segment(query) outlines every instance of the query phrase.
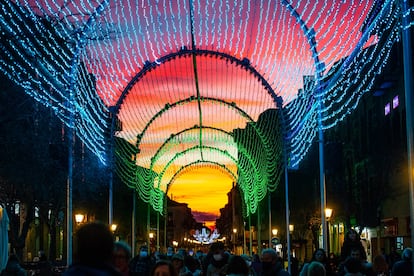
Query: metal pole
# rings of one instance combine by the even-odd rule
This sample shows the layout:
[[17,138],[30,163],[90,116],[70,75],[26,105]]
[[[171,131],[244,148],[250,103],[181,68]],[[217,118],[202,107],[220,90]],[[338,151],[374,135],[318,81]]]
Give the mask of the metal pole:
[[320,177],[320,186],[321,208],[321,222],[322,228],[323,244],[322,248],[327,251],[327,229],[325,212],[326,206],[326,185],[325,180],[324,157],[324,136],[322,126],[322,101],[323,100],[319,99],[319,112],[318,116],[319,134],[319,155]]
[[268,247],[271,248],[272,232],[272,220],[271,203],[271,194],[269,190],[268,195],[268,207],[269,221],[268,228],[269,226],[268,233],[269,236],[268,241]]
[[[286,219],[287,253],[288,269],[289,275],[291,272],[291,259],[290,255],[291,249],[291,242],[289,225],[290,223],[290,217],[289,196],[289,192],[288,169],[288,161],[287,148],[287,144],[286,140],[283,140],[283,162],[284,166],[285,182],[285,213]],[[283,110],[283,105],[282,98],[279,99],[281,100],[277,102],[277,105],[280,110],[280,114],[282,122],[283,132],[284,133],[286,133],[286,125]]]
[[168,211],[167,200],[167,196],[165,193],[164,198],[164,242],[165,252],[166,252],[168,247],[167,242],[167,229]]
[[150,234],[150,204],[148,201],[147,210],[147,237],[148,253],[149,254],[151,254],[151,248],[149,232]]
[[249,213],[249,217],[247,218],[249,218],[248,222],[249,226],[249,247],[250,245],[249,255],[253,256],[252,250],[253,248],[252,234],[251,221],[251,213]]
[[160,230],[159,232],[160,226],[160,221],[159,214],[157,211],[157,243],[156,250],[159,251],[160,251]]
[[110,155],[110,161],[109,165],[110,165],[109,175],[108,194],[108,223],[110,227],[113,223],[113,180],[114,160],[114,138],[116,119],[116,115],[115,113],[111,113],[112,117],[111,124],[111,134]]
[[[112,172],[110,172],[109,182],[108,187],[108,223],[110,227],[113,223],[113,187]],[[112,166],[111,164],[111,169],[109,170],[112,170]]]
[[260,254],[261,252],[261,220],[260,218],[261,214],[260,209],[260,205],[258,205],[257,212],[257,253]]
[[236,249],[236,233],[233,232],[233,229],[237,229],[236,215],[235,206],[235,182],[233,182],[232,185],[231,193],[232,209],[232,224],[233,242],[233,253],[235,253]]
[[68,131],[68,165],[67,188],[67,243],[67,266],[70,266],[72,263],[72,247],[73,229],[73,225],[72,202],[72,197],[73,175],[73,159],[74,137],[74,130],[70,128]]
[[131,225],[132,223],[131,236],[131,248],[132,256],[135,256],[136,236],[135,232],[136,228],[136,190],[134,189],[132,194],[133,200],[132,205],[132,218]]
[[[413,100],[413,87],[412,78],[413,74],[412,65],[412,53],[411,22],[409,22],[410,16],[408,0],[402,0],[402,36],[403,48],[404,70],[405,97],[406,105],[406,119],[407,141],[408,169],[409,175],[408,174],[409,186],[409,199],[410,209],[411,247],[414,248],[414,199],[413,174],[413,152],[414,148],[413,139],[413,116],[412,107],[414,103]],[[414,272],[414,262],[412,262],[412,268]]]
[[289,275],[291,272],[291,256],[290,258],[291,246],[290,233],[289,229],[290,219],[289,200],[289,196],[288,179],[288,169],[286,164],[285,167],[285,198],[286,204],[285,202],[286,222],[287,244],[287,253],[288,269]]
[[246,249],[246,240],[245,227],[246,223],[247,222],[243,221],[243,253],[246,254],[247,254]]

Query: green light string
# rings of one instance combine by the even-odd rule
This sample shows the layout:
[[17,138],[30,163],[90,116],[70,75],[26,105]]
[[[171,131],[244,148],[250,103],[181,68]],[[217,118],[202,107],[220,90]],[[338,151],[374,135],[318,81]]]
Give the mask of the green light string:
[[[234,128],[258,119],[258,115],[276,104],[275,95],[282,96],[286,113],[286,133],[274,130],[281,127],[266,122],[261,127],[249,124],[246,137],[238,137],[237,146],[229,143],[228,150],[240,150],[238,161],[240,184],[249,214],[255,209],[256,202],[268,191],[276,190],[281,175],[281,135],[288,146],[290,168],[298,166],[315,140],[318,110],[316,104],[320,99],[323,103],[322,120],[324,129],[334,127],[356,108],[362,96],[373,89],[375,81],[388,61],[391,48],[399,39],[401,28],[399,4],[394,0],[385,0],[379,7],[376,1],[310,1],[243,0],[235,2],[220,0],[163,2],[141,4],[136,1],[96,1],[88,0],[61,5],[52,0],[23,0],[19,1],[4,1],[0,7],[0,70],[37,101],[50,108],[65,125],[74,129],[81,141],[105,163],[107,158],[110,125],[109,108],[114,108],[124,128],[116,133],[125,142],[116,141],[116,165],[118,173],[128,186],[136,189],[145,202],[159,202],[163,192],[152,184],[159,175],[151,161],[170,160],[172,153],[186,150],[185,143],[213,146],[214,142],[227,144],[229,140],[206,130],[205,125],[232,131],[218,124],[226,122],[236,122]],[[197,98],[198,112],[199,138],[180,136],[187,141],[172,140],[154,155],[151,145],[158,149],[168,137],[159,128],[174,126],[173,134],[189,127],[171,112],[159,113],[170,102],[183,104],[182,99]],[[249,115],[248,119],[233,112],[229,114],[223,108],[232,103]],[[303,76],[317,77],[316,87],[302,82]],[[318,47],[317,59],[308,44],[310,37]],[[186,155],[185,164],[193,162],[191,155]],[[218,114],[221,120],[217,125],[213,124]],[[69,102],[69,94],[74,94],[73,101]],[[169,123],[163,126],[161,117]],[[131,103],[141,103],[139,108]],[[304,33],[303,26],[311,33]],[[207,78],[211,72],[215,78]],[[223,100],[213,102],[209,98]]]

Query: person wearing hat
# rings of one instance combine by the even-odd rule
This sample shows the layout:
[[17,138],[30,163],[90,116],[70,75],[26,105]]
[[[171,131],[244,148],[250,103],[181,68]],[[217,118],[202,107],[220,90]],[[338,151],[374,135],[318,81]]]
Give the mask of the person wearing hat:
[[188,268],[184,265],[184,258],[182,254],[177,254],[179,253],[172,255],[171,261],[176,271],[179,276],[191,276],[192,274]]

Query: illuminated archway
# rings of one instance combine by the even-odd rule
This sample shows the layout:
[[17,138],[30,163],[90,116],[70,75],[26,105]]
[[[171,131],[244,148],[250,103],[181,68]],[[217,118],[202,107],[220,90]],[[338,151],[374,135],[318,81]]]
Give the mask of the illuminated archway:
[[[284,100],[283,110],[286,114],[286,128],[285,141],[288,147],[289,167],[296,167],[306,154],[315,136],[317,107],[312,99],[318,98],[325,102],[320,112],[323,129],[333,127],[356,107],[362,95],[371,89],[375,79],[387,61],[392,44],[398,40],[401,25],[399,21],[400,9],[396,1],[386,0],[379,5],[373,0],[354,2],[336,0],[330,1],[241,1],[229,3],[223,0],[209,1],[158,2],[139,5],[133,1],[96,1],[71,1],[56,6],[54,1],[3,1],[1,12],[1,50],[0,69],[11,79],[23,87],[27,93],[44,105],[49,106],[69,129],[74,129],[77,136],[104,162],[110,160],[109,139],[118,129],[110,126],[111,116],[118,115],[125,128],[128,118],[122,116],[122,109],[129,109],[123,91],[145,84],[148,92],[161,102],[179,102],[177,98],[165,99],[165,94],[157,94],[168,85],[167,91],[185,98],[193,95],[224,99],[232,103],[237,86],[245,88],[250,100],[273,91]],[[235,99],[235,103],[255,120],[266,109],[275,107],[276,101],[270,97],[268,101],[255,111],[245,99]],[[214,73],[213,82],[204,82],[206,94],[215,92],[214,88],[223,85],[227,94],[216,97],[202,94],[202,66]],[[163,72],[165,77],[175,73],[177,81],[166,84],[154,77],[153,71]],[[132,115],[144,126],[154,113]],[[302,82],[303,75],[318,78],[317,87]],[[180,66],[168,67],[175,58],[180,60]],[[184,92],[178,84],[189,85],[190,90]],[[219,59],[230,64],[228,72]],[[180,69],[189,70],[188,74],[178,75]],[[145,79],[139,77],[137,72],[145,72]],[[125,172],[129,171],[129,163],[124,164]],[[225,82],[224,77],[229,75],[234,77]],[[140,97],[145,98],[145,93],[137,93]],[[162,68],[172,68],[167,72]],[[318,45],[318,50],[311,48]]]

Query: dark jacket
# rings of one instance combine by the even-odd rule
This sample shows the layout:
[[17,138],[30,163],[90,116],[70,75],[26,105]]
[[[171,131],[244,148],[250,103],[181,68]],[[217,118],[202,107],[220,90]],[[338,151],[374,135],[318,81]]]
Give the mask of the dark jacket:
[[412,263],[409,261],[402,260],[397,262],[393,265],[391,275],[394,276],[400,276],[413,275],[412,272]]
[[262,268],[261,272],[258,274],[261,276],[286,276],[290,275],[288,271],[284,270],[281,262],[279,261],[278,261],[270,268],[272,269],[264,269]]
[[122,276],[122,274],[113,267],[109,265],[105,265],[100,267],[92,267],[79,264],[72,264],[68,269],[68,270],[63,273],[63,276]]
[[0,274],[2,276],[13,276],[11,275],[20,276],[26,276],[27,274],[27,272],[21,267],[19,262],[17,258],[11,256],[8,261],[6,267]]

